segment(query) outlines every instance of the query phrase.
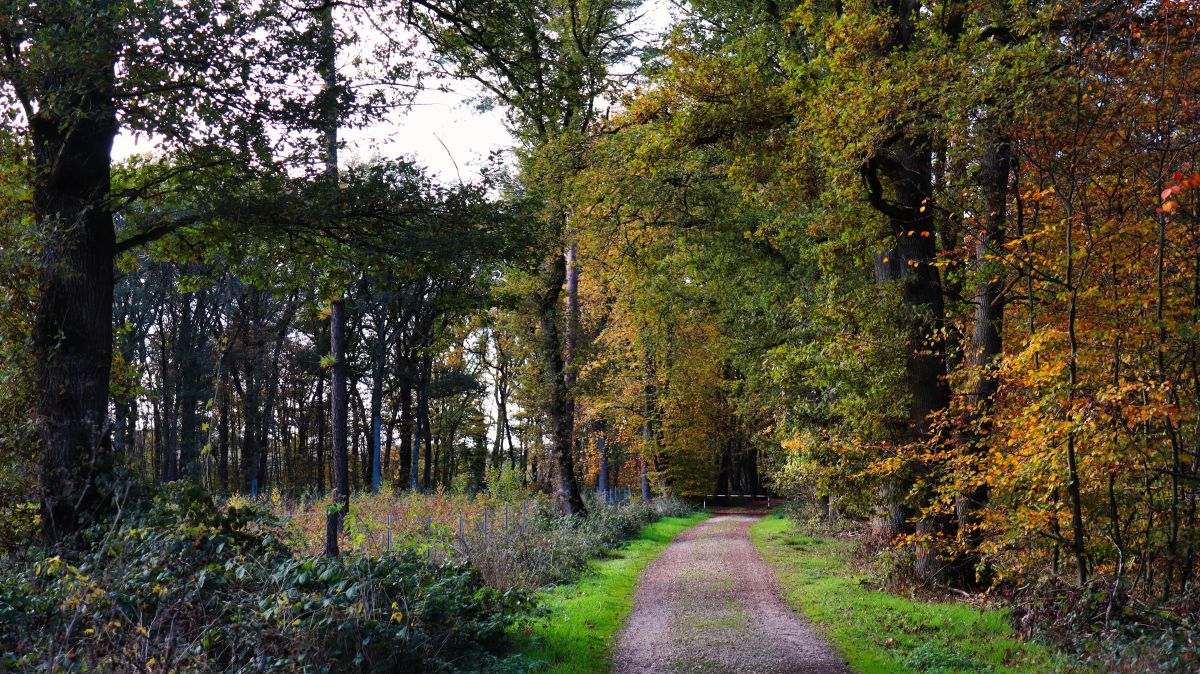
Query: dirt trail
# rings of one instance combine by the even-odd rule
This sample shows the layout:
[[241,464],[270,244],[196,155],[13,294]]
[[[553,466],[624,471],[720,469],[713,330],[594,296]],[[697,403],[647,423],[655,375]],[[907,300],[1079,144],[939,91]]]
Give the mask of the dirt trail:
[[779,595],[773,572],[749,539],[749,526],[759,518],[741,515],[724,515],[713,518],[681,534],[646,569],[640,579],[634,607],[618,639],[613,671],[618,674],[685,672],[756,674],[841,674],[849,672],[840,657],[811,624],[791,611]]

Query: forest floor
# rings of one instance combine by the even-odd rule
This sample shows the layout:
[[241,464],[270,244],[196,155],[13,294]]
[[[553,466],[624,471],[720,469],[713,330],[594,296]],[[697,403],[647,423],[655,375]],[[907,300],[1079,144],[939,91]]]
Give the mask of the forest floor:
[[644,571],[639,581],[634,607],[619,636],[612,670],[618,674],[681,672],[713,673],[737,672],[813,674],[849,672],[841,656],[813,625],[790,609],[778,590],[774,571],[751,541],[750,528],[760,518],[743,514],[720,515],[682,532]]

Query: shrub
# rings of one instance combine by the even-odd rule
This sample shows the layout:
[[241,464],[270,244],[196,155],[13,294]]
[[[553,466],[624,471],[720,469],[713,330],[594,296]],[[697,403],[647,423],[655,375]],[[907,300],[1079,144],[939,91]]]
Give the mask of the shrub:
[[1175,596],[1168,602],[1144,601],[1132,596],[1111,577],[1097,576],[1088,585],[1080,587],[1056,581],[1035,588],[1027,587],[1009,593],[1014,625],[1025,635],[1046,638],[1068,650],[1080,654],[1104,671],[1117,672],[1176,671],[1200,671],[1200,593],[1190,592]]
[[847,514],[836,508],[830,509],[811,500],[793,499],[784,503],[780,508],[781,514],[796,523],[798,530],[808,536],[836,536],[851,533],[861,533],[862,523],[847,516]]
[[520,472],[506,465],[498,467],[486,467],[484,485],[488,496],[498,501],[514,501],[528,496],[528,491],[522,483],[522,476]]
[[412,546],[385,557],[345,556],[336,559],[296,557],[279,520],[257,508],[220,508],[198,487],[169,487],[137,510],[126,509],[107,530],[92,529],[85,552],[40,551],[0,569],[0,671],[175,671],[180,672],[469,671],[521,665],[501,659],[506,629],[531,607],[523,594],[486,587],[479,572],[447,555],[438,563]]
[[588,518],[565,518],[558,515],[546,501],[537,501],[529,513],[509,511],[509,527],[503,527],[503,506],[494,510],[492,516],[464,529],[461,536],[457,531],[450,532],[452,548],[480,570],[490,585],[502,588],[535,589],[574,579],[590,560],[603,555],[638,533],[642,527],[664,516],[682,516],[693,509],[680,499],[662,498],[646,504],[639,502],[611,505],[595,502],[590,505]]

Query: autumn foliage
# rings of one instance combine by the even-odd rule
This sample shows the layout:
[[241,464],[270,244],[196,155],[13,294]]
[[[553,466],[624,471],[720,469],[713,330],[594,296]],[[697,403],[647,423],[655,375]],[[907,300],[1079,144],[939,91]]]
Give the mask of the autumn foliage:
[[[866,517],[895,545],[912,546],[922,574],[963,583],[1102,579],[1115,596],[1169,597],[1189,589],[1197,567],[1197,484],[1200,448],[1200,257],[1197,5],[1191,2],[948,3],[911,15],[888,2],[751,4],[701,2],[683,19],[655,76],[597,136],[574,206],[599,286],[594,304],[610,308],[613,325],[595,345],[599,381],[588,409],[626,406],[651,378],[664,441],[657,451],[657,478],[697,492],[725,475],[731,454],[752,454],[774,489],[820,500],[829,509]],[[917,292],[933,283],[938,301]],[[941,371],[933,382],[919,368]]]

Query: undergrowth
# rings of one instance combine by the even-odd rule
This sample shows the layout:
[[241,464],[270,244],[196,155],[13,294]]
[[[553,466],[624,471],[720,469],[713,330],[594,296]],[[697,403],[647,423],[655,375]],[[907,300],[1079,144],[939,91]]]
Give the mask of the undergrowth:
[[950,674],[960,672],[1032,673],[1088,671],[1046,645],[1020,637],[1009,624],[1007,612],[950,601],[936,601],[904,596],[881,589],[876,581],[866,576],[854,560],[856,540],[802,534],[792,521],[772,515],[751,527],[752,540],[775,568],[782,593],[792,607],[812,620],[845,656],[854,671],[873,674],[910,673]]
[[531,591],[576,578],[591,559],[605,555],[654,520],[691,511],[684,503],[669,499],[613,505],[593,504],[587,519],[557,517],[546,501],[520,489],[475,497],[386,493],[354,497],[342,540],[343,556],[331,559],[315,554],[323,540],[298,515],[314,505],[268,496],[256,502],[237,498],[220,505],[200,487],[178,484],[151,489],[104,526],[90,528],[76,546],[51,549],[31,546],[0,561],[0,671],[45,672],[89,671],[234,672],[519,672],[536,665],[522,655],[511,655],[510,635],[539,612]]
[[1200,672],[1200,595],[1194,591],[1173,598],[1167,602],[1140,599],[1125,593],[1123,584],[1110,577],[1096,576],[1084,587],[1055,582],[1040,586],[1012,589],[1006,592],[1006,601],[1013,606],[1013,622],[1023,634],[1047,638],[1080,655],[1104,671],[1137,674],[1144,672]]
[[[1060,579],[1043,577],[1022,586],[1008,581],[991,588],[986,595],[971,595],[973,601],[1003,608],[1012,627],[1022,639],[1046,641],[1101,671],[1135,674],[1146,672],[1200,671],[1200,594],[1194,591],[1173,597],[1168,601],[1131,595],[1127,583],[1110,576],[1096,575],[1083,588]],[[879,589],[934,599],[955,599],[948,589],[932,587],[914,577],[915,555],[912,547],[897,547],[872,535],[864,522],[843,518],[828,518],[808,501],[790,502],[783,512],[797,532],[806,536],[854,540],[847,549],[855,566]],[[922,672],[936,669],[930,662],[944,662],[941,668],[969,670],[964,664],[952,666],[927,645],[926,650],[914,653]]]
[[257,672],[384,672],[505,670],[520,668],[520,660],[505,659],[506,631],[532,608],[525,593],[490,588],[476,569],[451,555],[434,561],[418,546],[402,546],[386,556],[298,557],[285,527],[277,518],[257,507],[220,508],[198,487],[172,486],[122,513],[114,525],[90,530],[81,551],[31,549],[23,558],[9,558],[0,569],[0,670],[31,672],[88,671]]
[[632,608],[638,579],[645,566],[659,554],[677,534],[707,518],[705,514],[693,513],[687,516],[666,517],[641,528],[636,537],[603,559],[590,562],[586,573],[575,583],[557,586],[541,593],[539,599],[545,610],[542,616],[522,626],[518,647],[519,652],[544,666],[546,674],[584,674],[607,671],[610,666],[613,648],[617,634]]

